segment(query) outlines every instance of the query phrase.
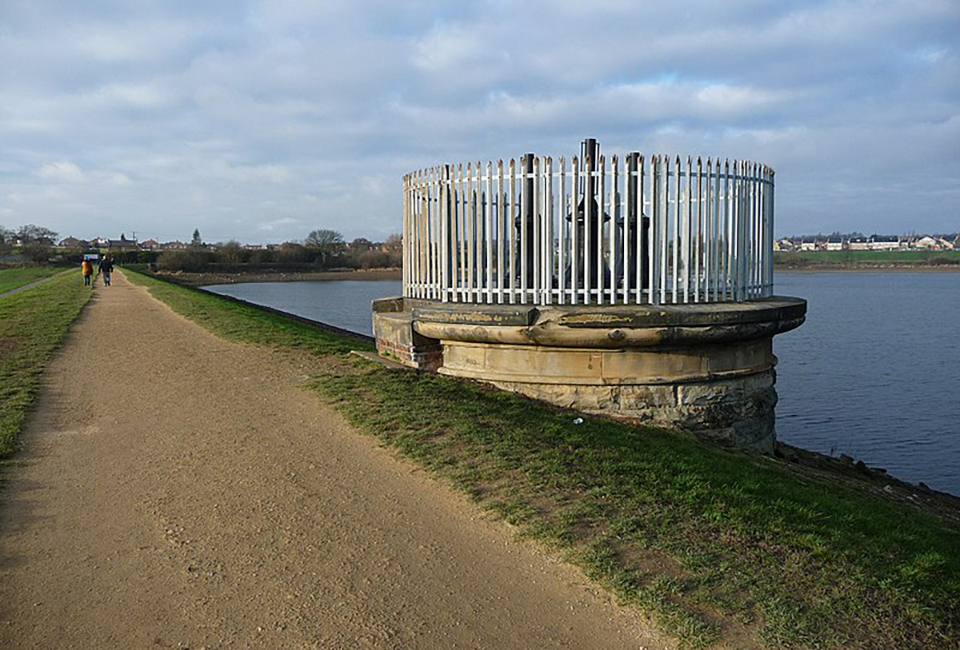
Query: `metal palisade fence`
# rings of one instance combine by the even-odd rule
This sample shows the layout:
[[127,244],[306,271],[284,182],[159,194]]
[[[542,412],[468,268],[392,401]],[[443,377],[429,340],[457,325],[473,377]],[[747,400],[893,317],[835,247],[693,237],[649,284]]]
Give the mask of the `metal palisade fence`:
[[606,159],[593,141],[586,141],[581,155],[570,160],[526,155],[517,160],[440,166],[412,173],[404,177],[404,296],[460,303],[557,305],[615,305],[695,303],[751,300],[772,296],[774,171],[765,165],[741,160],[695,159],[657,155],[647,158],[637,153]]

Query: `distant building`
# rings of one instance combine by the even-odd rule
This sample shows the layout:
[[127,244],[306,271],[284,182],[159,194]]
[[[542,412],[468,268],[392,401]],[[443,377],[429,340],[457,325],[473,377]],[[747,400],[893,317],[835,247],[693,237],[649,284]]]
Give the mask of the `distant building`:
[[86,248],[89,246],[89,242],[71,236],[65,238],[56,245],[61,248],[71,249]]
[[152,251],[161,249],[161,245],[156,239],[150,238],[139,243],[139,247],[144,250],[148,250]]
[[918,249],[931,250],[941,250],[943,246],[943,242],[940,238],[929,236],[924,236],[914,242],[914,247]]
[[176,239],[175,241],[167,242],[160,245],[161,250],[185,250],[190,248],[189,244],[180,241]]

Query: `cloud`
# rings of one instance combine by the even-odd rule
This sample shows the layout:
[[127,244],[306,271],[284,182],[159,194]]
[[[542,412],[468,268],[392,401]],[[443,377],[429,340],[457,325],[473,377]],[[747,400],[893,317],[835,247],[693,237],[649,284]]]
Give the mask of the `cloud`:
[[244,241],[301,239],[313,228],[337,228],[348,238],[394,233],[400,226],[400,180],[405,172],[435,164],[516,157],[528,151],[570,156],[582,137],[598,137],[608,152],[635,150],[757,159],[778,169],[778,230],[947,230],[955,227],[960,195],[960,52],[960,5],[950,0],[823,0],[801,3],[687,1],[660,5],[622,0],[506,3],[499,0],[325,3],[279,0],[143,3],[100,0],[80,4],[63,0],[5,0],[0,7],[0,88],[0,139],[5,145],[0,177],[0,209],[63,232],[90,227],[186,240],[197,226],[211,242],[234,237]]
[[37,172],[40,177],[49,180],[59,181],[73,183],[83,182],[86,178],[84,172],[74,163],[67,161],[56,161],[42,166]]

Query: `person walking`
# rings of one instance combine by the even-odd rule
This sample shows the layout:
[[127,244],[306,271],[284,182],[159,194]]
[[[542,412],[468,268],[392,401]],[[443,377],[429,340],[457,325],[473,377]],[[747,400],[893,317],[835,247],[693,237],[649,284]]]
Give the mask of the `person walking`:
[[111,275],[114,269],[114,267],[111,257],[106,256],[100,260],[98,267],[98,272],[102,274],[104,283],[104,286],[111,286]]
[[84,258],[82,262],[81,268],[83,277],[84,285],[86,286],[90,286],[93,272],[93,265],[88,259]]

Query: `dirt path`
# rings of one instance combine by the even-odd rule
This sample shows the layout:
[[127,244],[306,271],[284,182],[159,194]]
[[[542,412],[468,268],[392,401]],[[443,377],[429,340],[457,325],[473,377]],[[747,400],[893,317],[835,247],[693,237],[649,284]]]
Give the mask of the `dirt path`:
[[504,523],[492,522],[466,500],[356,432],[299,385],[307,378],[305,369],[283,354],[224,342],[178,316],[117,273],[113,287],[100,287],[46,376],[39,404],[28,424],[19,465],[4,470],[5,485],[0,493],[0,648],[9,648],[162,648],[663,648],[666,644],[648,639],[646,623],[632,612],[616,607],[577,571],[531,545],[517,542]]

